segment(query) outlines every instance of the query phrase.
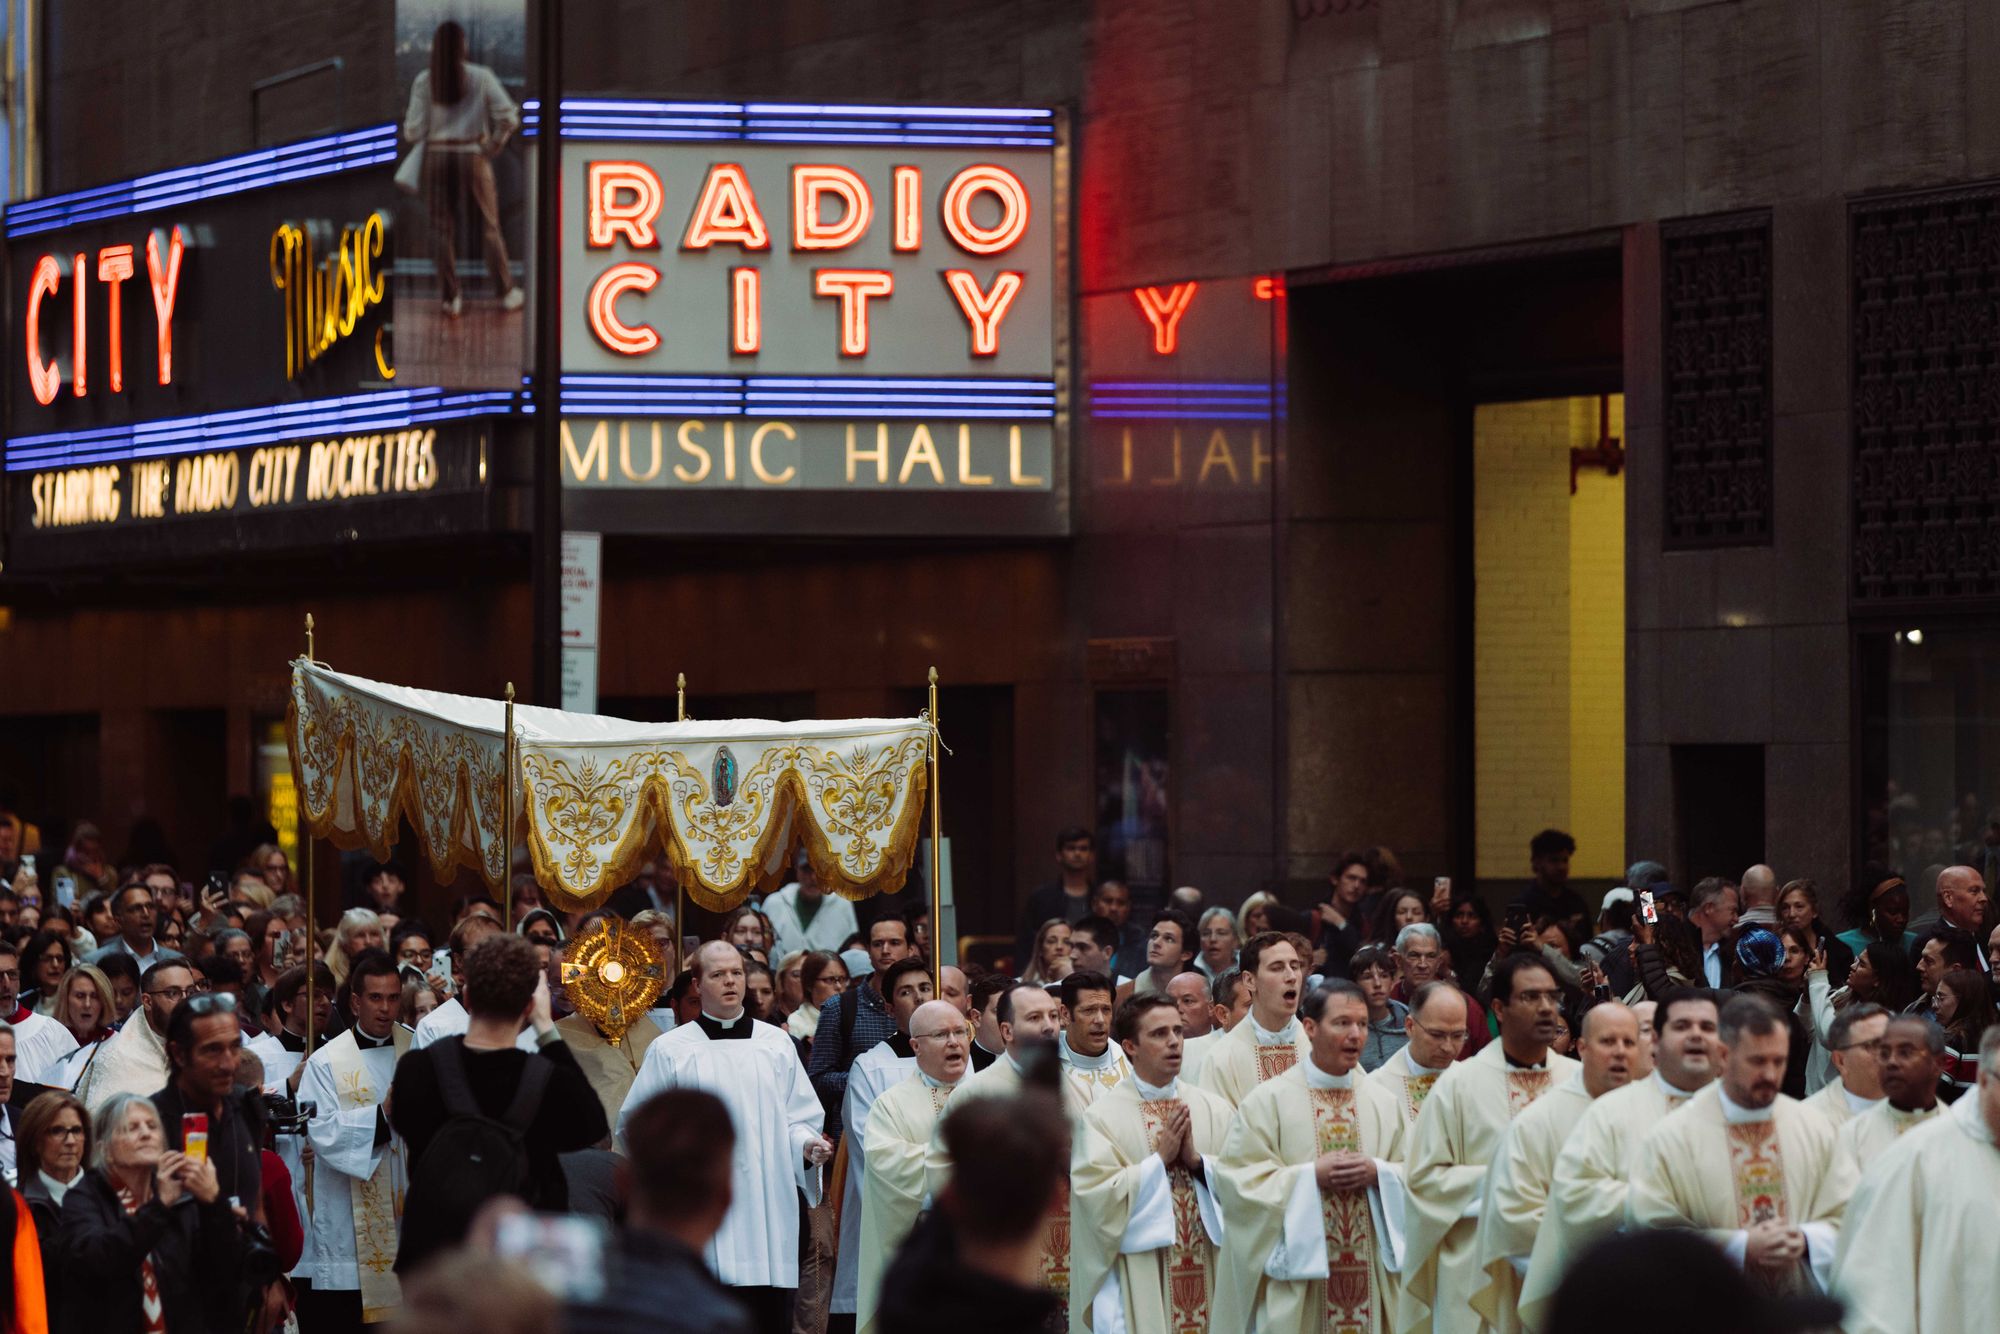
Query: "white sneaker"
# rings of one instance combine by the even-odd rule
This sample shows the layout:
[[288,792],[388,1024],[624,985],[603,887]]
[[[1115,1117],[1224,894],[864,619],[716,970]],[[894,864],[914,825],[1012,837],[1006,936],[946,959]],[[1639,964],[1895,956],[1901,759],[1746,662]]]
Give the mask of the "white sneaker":
[[504,311],[510,312],[519,310],[525,305],[525,292],[521,287],[517,286],[508,291],[501,300],[501,305]]
[[460,317],[462,313],[462,297],[453,297],[443,303],[443,312],[447,317],[455,319]]

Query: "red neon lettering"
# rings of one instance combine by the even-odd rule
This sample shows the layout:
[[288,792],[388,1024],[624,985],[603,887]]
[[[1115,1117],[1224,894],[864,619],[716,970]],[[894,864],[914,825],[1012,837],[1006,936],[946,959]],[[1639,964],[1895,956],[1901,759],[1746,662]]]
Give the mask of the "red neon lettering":
[[[866,232],[872,220],[872,197],[863,179],[850,169],[833,165],[802,165],[793,167],[793,248],[797,251],[828,251],[849,247]],[[821,199],[830,195],[842,202],[842,216],[830,223],[821,217]]]
[[1176,352],[1178,344],[1178,325],[1193,300],[1198,284],[1192,281],[1170,286],[1164,294],[1155,286],[1135,290],[1135,297],[1143,314],[1153,329],[1155,354],[1170,355]]
[[747,250],[765,250],[769,248],[769,235],[743,167],[737,164],[724,163],[712,166],[690,220],[683,244],[685,250],[707,249],[716,244],[736,244]]
[[57,294],[62,277],[61,264],[54,255],[44,255],[38,261],[32,274],[26,303],[25,338],[27,361],[31,388],[36,401],[44,405],[52,404],[62,384],[59,363],[42,361],[40,346],[40,314],[43,297]]
[[108,323],[108,379],[111,392],[117,393],[123,390],[121,284],[135,274],[135,248],[129,244],[102,248],[98,254],[97,277],[107,287]]
[[732,269],[732,328],[731,351],[736,354],[753,355],[759,351],[761,343],[761,276],[759,270],[748,266]]
[[588,164],[587,183],[588,214],[587,225],[587,245],[591,248],[607,248],[621,232],[634,249],[655,249],[659,244],[653,223],[663,203],[663,187],[658,175],[648,165],[633,161],[598,161]]
[[853,357],[866,356],[869,347],[868,298],[885,297],[892,295],[894,282],[892,272],[880,270],[822,269],[815,271],[815,295],[822,297],[837,297],[840,302],[841,332],[841,355]]
[[88,269],[86,254],[78,253],[74,258],[72,273],[73,324],[72,335],[72,390],[74,397],[83,397],[87,391],[87,335],[86,302]]
[[1266,276],[1257,278],[1253,281],[1253,294],[1256,299],[1263,300],[1283,299],[1286,292],[1284,280],[1281,276]]
[[158,383],[165,386],[172,382],[172,320],[186,239],[182,228],[175,224],[168,234],[156,229],[149,233],[146,245],[148,272],[156,315],[157,335]]
[[896,251],[913,252],[921,249],[921,168],[900,165],[893,170],[894,194],[893,247]]
[[[1019,178],[1001,167],[985,164],[967,167],[954,177],[942,200],[942,222],[947,233],[962,250],[975,255],[993,255],[1004,251],[1018,242],[1027,230],[1030,213],[1029,194]],[[1001,203],[1001,217],[993,227],[981,226],[972,215],[971,202],[981,193],[992,193]]]
[[613,352],[629,356],[644,355],[662,342],[657,330],[648,324],[627,325],[616,314],[615,303],[626,291],[649,292],[660,282],[660,272],[650,264],[628,262],[610,266],[593,284],[587,300],[587,321],[594,335]]
[[991,289],[985,292],[980,290],[976,276],[968,270],[945,270],[944,279],[971,327],[971,355],[989,357],[997,354],[999,326],[1024,284],[1024,274],[1005,270],[996,274]]

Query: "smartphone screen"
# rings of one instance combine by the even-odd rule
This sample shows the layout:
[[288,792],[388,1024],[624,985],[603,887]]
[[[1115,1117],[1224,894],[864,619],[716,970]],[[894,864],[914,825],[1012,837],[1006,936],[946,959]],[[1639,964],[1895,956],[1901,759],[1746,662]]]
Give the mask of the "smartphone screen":
[[494,1248],[497,1258],[517,1263],[546,1290],[559,1298],[575,1301],[594,1301],[603,1293],[605,1228],[599,1220],[574,1216],[519,1212],[500,1217],[496,1228]]
[[208,1137],[209,1133],[208,1116],[204,1113],[184,1113],[181,1119],[183,1142],[183,1150],[189,1158],[199,1161],[206,1161],[208,1156]]

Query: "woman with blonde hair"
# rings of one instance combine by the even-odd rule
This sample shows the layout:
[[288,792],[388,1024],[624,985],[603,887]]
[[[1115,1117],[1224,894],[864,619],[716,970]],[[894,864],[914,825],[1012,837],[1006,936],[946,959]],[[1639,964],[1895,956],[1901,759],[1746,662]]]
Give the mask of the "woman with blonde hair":
[[351,908],[344,913],[336,926],[333,940],[322,959],[332,971],[337,984],[343,983],[355,957],[365,949],[386,949],[386,939],[378,914],[367,908]]
[[1019,978],[1022,984],[1045,985],[1059,981],[1072,971],[1073,963],[1070,950],[1069,925],[1064,918],[1049,918],[1036,931],[1029,961]]
[[1236,919],[1243,938],[1248,939],[1271,930],[1269,915],[1271,909],[1280,905],[1280,901],[1276,895],[1268,891],[1257,891],[1244,900],[1236,914]]
[[77,1050],[65,1057],[53,1075],[54,1082],[73,1090],[94,1059],[102,1043],[113,1035],[112,1024],[117,1016],[116,999],[112,983],[106,973],[94,965],[81,964],[72,968],[58,984],[53,1018],[70,1032],[78,1044]]

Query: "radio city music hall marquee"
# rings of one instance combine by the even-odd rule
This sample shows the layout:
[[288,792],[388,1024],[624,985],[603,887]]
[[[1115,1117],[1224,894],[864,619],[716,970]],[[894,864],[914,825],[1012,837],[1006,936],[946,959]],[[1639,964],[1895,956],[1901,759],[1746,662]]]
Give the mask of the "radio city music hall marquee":
[[[699,131],[668,128],[656,139],[565,145],[564,485],[571,489],[885,491],[1050,494],[1063,468],[1056,437],[1059,332],[1067,298],[1060,239],[1065,223],[1051,113],[905,108],[799,108],[793,120],[772,116],[766,142],[750,107],[745,138],[676,142]],[[1041,117],[1016,138],[989,132],[981,116]]]

